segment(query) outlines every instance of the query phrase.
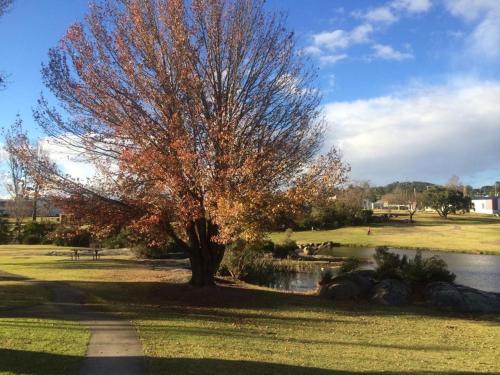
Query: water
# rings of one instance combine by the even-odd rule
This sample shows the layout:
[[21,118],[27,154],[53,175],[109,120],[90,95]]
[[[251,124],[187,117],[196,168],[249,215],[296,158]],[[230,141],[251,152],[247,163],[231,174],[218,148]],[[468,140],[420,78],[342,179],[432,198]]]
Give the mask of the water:
[[[500,256],[496,255],[486,255],[455,253],[432,251],[422,251],[423,257],[438,256],[446,262],[450,271],[456,274],[456,283],[486,291],[500,292]],[[313,270],[308,272],[286,273],[281,273],[277,274],[275,280],[266,286],[278,289],[285,290],[302,292],[315,290],[322,274],[321,268],[319,266]],[[372,248],[339,247],[334,249],[328,255],[345,257],[350,256],[355,256],[361,258],[371,258],[376,251]],[[391,251],[400,254],[405,254],[412,258],[416,253],[416,250],[396,249],[391,249]],[[372,265],[366,267],[369,268],[374,266]],[[335,268],[333,272],[335,275]]]

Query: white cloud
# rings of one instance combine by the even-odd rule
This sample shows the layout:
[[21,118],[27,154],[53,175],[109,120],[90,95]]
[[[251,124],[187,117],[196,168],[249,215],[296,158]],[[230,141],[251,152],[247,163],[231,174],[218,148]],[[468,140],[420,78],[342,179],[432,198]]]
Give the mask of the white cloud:
[[414,57],[411,53],[405,52],[401,52],[396,50],[392,47],[388,45],[376,44],[372,46],[374,53],[374,57],[387,60],[393,60],[400,61],[413,58]]
[[329,32],[323,32],[313,35],[313,45],[305,48],[306,52],[307,51],[316,53],[322,49],[336,50],[341,49],[345,49],[354,44],[366,43],[369,39],[369,35],[373,32],[373,27],[369,24],[362,24],[350,31],[339,29]]
[[478,19],[484,17],[484,15],[492,11],[497,11],[500,7],[500,1],[496,0],[446,0],[446,6],[450,13],[456,16],[461,17],[468,21],[473,21]]
[[500,0],[477,0],[473,1],[467,0],[446,0],[446,6],[451,14],[462,19],[467,22],[473,24],[473,29],[466,39],[465,42],[466,53],[471,57],[476,58],[487,59],[487,61],[498,61],[500,58]]
[[354,179],[369,179],[379,184],[395,180],[416,179],[430,181],[445,181],[452,173],[461,176],[464,181],[470,181],[474,177],[499,169],[500,157],[498,150],[498,142],[500,135],[500,81],[488,82],[470,80],[472,81],[453,82],[442,86],[420,86],[395,95],[348,102],[336,102],[325,105],[325,113],[329,126],[327,134],[328,143],[340,146],[346,160],[351,163]]
[[432,4],[430,0],[394,0],[391,5],[395,9],[403,10],[409,13],[422,13],[427,11],[431,8]]
[[392,11],[389,7],[379,7],[368,11],[364,16],[365,19],[372,22],[378,22],[385,23],[389,24],[398,21],[398,18]]
[[319,58],[321,63],[326,64],[333,64],[337,63],[337,62],[347,58],[348,57],[347,54],[335,54],[333,55],[324,55]]
[[56,163],[61,170],[72,177],[81,181],[86,181],[87,178],[95,177],[96,171],[92,165],[78,152],[70,148],[55,142],[52,138],[41,138],[41,147],[48,155],[51,160]]

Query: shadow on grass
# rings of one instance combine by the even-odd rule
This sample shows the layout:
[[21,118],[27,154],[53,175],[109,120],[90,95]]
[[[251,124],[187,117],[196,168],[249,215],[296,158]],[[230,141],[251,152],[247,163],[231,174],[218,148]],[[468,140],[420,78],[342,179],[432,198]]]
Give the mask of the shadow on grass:
[[[489,315],[448,313],[422,306],[390,306],[376,305],[363,301],[335,302],[310,295],[287,293],[267,289],[247,288],[244,284],[225,282],[215,287],[195,288],[187,284],[160,282],[89,282],[75,281],[69,283],[83,293],[88,301],[101,304],[95,307],[117,311],[130,319],[148,319],[148,315],[156,316],[160,313],[168,312],[172,314],[171,319],[184,319],[188,316],[209,321],[239,319],[250,319],[286,322],[290,323],[307,321],[311,323],[336,322],[352,323],[351,317],[389,316],[432,317],[441,319],[458,318],[472,320],[489,321],[498,324],[500,320],[499,315]],[[19,289],[23,285],[9,284],[0,286],[3,296],[19,295]],[[312,311],[322,313],[326,318],[310,316],[304,319],[303,315]],[[0,317],[18,316],[17,311],[11,314],[7,311],[0,311]],[[82,300],[63,301],[67,304],[78,304]],[[290,310],[299,315],[289,317]],[[350,319],[344,319],[342,315],[348,315]],[[283,316],[280,311],[286,312],[288,316]]]
[[[265,362],[234,360],[179,358],[145,358],[152,373],[159,374],[215,374],[219,375],[230,374],[252,375],[257,374],[291,375],[362,374],[432,374],[436,375],[441,374],[472,374],[471,372],[449,371],[444,372],[436,371],[412,371],[392,372],[388,371],[380,372],[374,371],[360,372],[352,371],[332,370],[310,367],[305,367]],[[48,353],[5,349],[0,349],[0,372],[19,374],[40,375],[50,374],[54,375],[63,374],[76,374],[82,361],[83,357]],[[102,367],[107,366],[110,361],[136,361],[137,357],[105,357],[93,359],[98,363],[102,360]]]

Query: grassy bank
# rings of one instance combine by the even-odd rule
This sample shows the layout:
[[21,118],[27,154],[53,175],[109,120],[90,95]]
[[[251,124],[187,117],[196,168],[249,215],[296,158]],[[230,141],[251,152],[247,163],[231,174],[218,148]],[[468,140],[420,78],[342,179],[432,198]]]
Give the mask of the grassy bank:
[[[15,256],[7,246],[0,249],[0,270],[48,280],[65,280],[83,290],[91,301],[103,304],[103,308],[119,311],[137,326],[151,374],[253,374],[257,373],[280,374],[316,374],[374,372],[434,373],[493,372],[500,370],[500,321],[498,317],[484,316],[454,316],[414,307],[388,308],[366,305],[337,304],[309,295],[295,295],[237,283],[224,282],[219,288],[197,290],[183,284],[189,275],[188,271],[175,268],[154,268],[122,257],[106,258],[96,263],[87,259],[72,263],[67,257],[41,256],[46,250],[15,249]],[[1,323],[0,364],[13,353],[22,352],[18,358],[27,358],[27,353],[32,353],[33,358],[52,358],[79,359],[78,350],[64,338],[82,337],[78,327],[27,321],[9,317],[9,324]],[[44,326],[43,347],[24,335],[27,324]],[[0,366],[0,372],[10,369],[12,373],[23,373],[23,361],[15,361],[19,368]],[[63,334],[60,327],[69,327]],[[12,341],[6,345],[5,337]]]
[[[294,232],[291,239],[301,243],[332,241],[351,246],[386,246],[406,248],[415,248],[445,251],[454,251],[471,253],[500,254],[500,218],[491,216],[473,214],[459,215],[450,215],[448,219],[444,219],[433,213],[417,213],[415,217],[415,224],[406,223],[407,216],[392,218],[390,222],[370,225],[371,235],[367,234],[369,226],[346,227],[333,230]],[[285,238],[285,233],[272,233],[269,237],[274,241],[279,242]]]

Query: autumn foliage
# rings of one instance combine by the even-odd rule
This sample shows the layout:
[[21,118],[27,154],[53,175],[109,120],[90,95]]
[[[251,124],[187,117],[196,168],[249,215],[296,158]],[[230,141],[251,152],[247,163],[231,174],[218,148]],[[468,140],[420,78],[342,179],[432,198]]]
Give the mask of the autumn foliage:
[[[43,97],[34,116],[48,135],[63,145],[77,151],[96,167],[96,179],[83,183],[63,174],[49,160],[39,161],[37,169],[30,169],[42,178],[46,189],[59,197],[73,214],[103,232],[113,232],[125,226],[139,237],[153,245],[172,239],[189,253],[193,272],[192,285],[213,285],[213,276],[223,256],[225,245],[239,237],[250,239],[260,237],[275,212],[292,209],[297,202],[331,190],[344,180],[346,169],[335,150],[317,159],[322,139],[323,128],[318,107],[320,98],[313,86],[315,76],[296,49],[294,34],[286,30],[283,16],[265,12],[261,0],[125,0],[93,5],[84,23],[71,26],[59,46],[49,51],[49,63],[42,69],[46,85],[59,101],[59,109],[53,109]],[[29,169],[30,151],[20,147],[18,153]]]

